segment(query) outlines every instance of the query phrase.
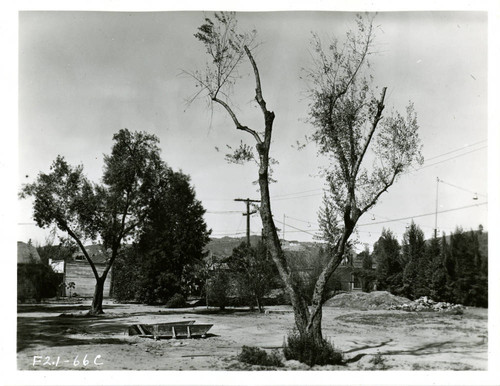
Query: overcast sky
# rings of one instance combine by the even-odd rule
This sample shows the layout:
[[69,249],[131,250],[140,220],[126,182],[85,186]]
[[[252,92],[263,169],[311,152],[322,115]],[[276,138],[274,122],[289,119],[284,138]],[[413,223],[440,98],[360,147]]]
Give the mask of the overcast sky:
[[[252,145],[249,137],[235,130],[230,119],[220,107],[210,110],[205,99],[188,105],[186,101],[196,92],[195,83],[181,71],[203,68],[205,61],[204,48],[193,36],[205,15],[199,12],[119,13],[113,12],[21,12],[19,18],[19,181],[32,182],[40,171],[46,171],[59,153],[73,164],[83,164],[87,177],[98,182],[102,174],[103,155],[110,152],[113,134],[123,128],[146,131],[159,136],[163,159],[172,167],[190,175],[197,194],[207,211],[206,221],[214,237],[245,235],[244,205],[234,198],[258,198],[256,166],[227,164],[224,159],[226,145],[237,145],[242,140]],[[360,220],[359,242],[371,244],[378,239],[383,227],[393,230],[400,240],[412,217],[429,238],[432,234],[435,220],[437,177],[442,180],[438,192],[438,230],[450,233],[457,226],[476,229],[480,223],[488,230],[487,148],[488,144],[487,89],[487,14],[483,12],[395,12],[377,14],[377,54],[372,59],[375,85],[387,87],[386,109],[402,110],[409,100],[415,103],[426,162],[422,168],[404,176],[381,199],[378,205]],[[348,28],[353,27],[355,14],[334,12],[238,13],[239,26],[244,29],[256,29],[261,43],[255,56],[261,74],[263,91],[268,106],[276,115],[272,156],[281,162],[275,168],[276,184],[271,185],[272,207],[279,229],[285,216],[285,239],[310,241],[318,229],[317,216],[321,203],[324,180],[318,176],[319,160],[313,143],[299,152],[292,145],[313,131],[307,120],[306,84],[301,69],[310,65],[310,31],[342,38]],[[261,115],[253,100],[254,88],[249,67],[243,67],[241,84],[236,85],[233,100],[244,124],[260,129]],[[44,242],[46,234],[36,228],[31,217],[31,201],[19,201],[18,240]],[[258,215],[252,215],[252,232],[260,233],[261,223]]]

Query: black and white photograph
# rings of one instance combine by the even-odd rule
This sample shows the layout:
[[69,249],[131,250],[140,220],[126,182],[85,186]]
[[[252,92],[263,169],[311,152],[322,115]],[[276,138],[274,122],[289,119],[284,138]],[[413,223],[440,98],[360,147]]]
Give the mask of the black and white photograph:
[[498,286],[488,252],[493,253],[497,222],[491,208],[499,201],[492,177],[498,169],[490,157],[498,150],[498,135],[490,120],[498,106],[492,105],[492,56],[492,25],[499,17],[498,8],[430,8],[390,9],[373,6],[344,8],[250,8],[202,6],[183,9],[181,5],[140,10],[135,3],[129,8],[25,7],[16,11],[16,68],[17,122],[17,147],[13,144],[12,223],[3,224],[9,231],[9,287],[3,292],[13,305],[9,359],[17,375],[36,383],[38,373],[87,384],[75,371],[98,378],[100,370],[123,374],[120,383],[148,384],[144,371],[168,371],[176,376],[154,382],[178,384],[184,374],[210,373],[192,384],[216,382],[213,377],[230,374],[233,384],[250,384],[266,378],[268,383],[297,384],[293,374],[315,374],[331,385],[341,373],[345,384],[373,383],[380,374],[412,371],[406,380],[396,377],[385,382],[446,382],[431,375],[446,372],[463,384],[491,384],[476,375],[496,371],[492,357],[498,350],[491,326],[497,319],[492,291]]

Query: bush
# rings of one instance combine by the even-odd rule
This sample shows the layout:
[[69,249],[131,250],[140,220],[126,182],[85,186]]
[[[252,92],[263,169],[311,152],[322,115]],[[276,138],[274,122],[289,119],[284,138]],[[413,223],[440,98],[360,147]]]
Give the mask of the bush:
[[287,360],[297,360],[310,366],[319,365],[339,365],[344,363],[342,352],[336,349],[333,344],[325,340],[321,344],[317,344],[310,335],[301,336],[298,332],[294,331],[287,338],[287,342],[284,348],[284,355]]
[[207,306],[219,307],[223,311],[229,304],[230,279],[228,273],[223,270],[218,269],[213,271],[207,283],[206,290]]
[[368,361],[373,364],[373,370],[387,370],[388,368],[387,364],[385,359],[379,351]]
[[274,351],[270,354],[263,350],[256,347],[242,346],[242,352],[238,356],[238,360],[242,362],[254,365],[284,367],[280,357],[279,353],[276,351]]
[[166,306],[168,308],[181,308],[186,307],[186,300],[182,294],[176,293],[167,301]]
[[17,275],[18,291],[17,295],[20,302],[23,302],[30,299],[35,299],[38,303],[44,298],[56,297],[60,278],[50,267],[42,264],[18,264]]

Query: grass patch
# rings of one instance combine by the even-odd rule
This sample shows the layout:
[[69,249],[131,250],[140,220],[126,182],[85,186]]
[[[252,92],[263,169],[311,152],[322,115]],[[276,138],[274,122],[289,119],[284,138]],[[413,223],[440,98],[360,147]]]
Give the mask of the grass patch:
[[283,367],[283,362],[282,364],[281,358],[277,350],[274,350],[269,354],[265,351],[257,347],[243,346],[242,351],[238,356],[239,361],[253,365]]
[[373,365],[373,370],[386,370],[389,368],[386,362],[386,360],[382,355],[380,352],[377,352],[370,360],[369,362]]
[[325,340],[320,344],[316,343],[311,336],[301,336],[298,332],[294,331],[287,338],[287,342],[284,348],[284,355],[287,360],[297,360],[310,366],[319,365],[343,365],[344,363],[343,353],[335,348],[331,342]]

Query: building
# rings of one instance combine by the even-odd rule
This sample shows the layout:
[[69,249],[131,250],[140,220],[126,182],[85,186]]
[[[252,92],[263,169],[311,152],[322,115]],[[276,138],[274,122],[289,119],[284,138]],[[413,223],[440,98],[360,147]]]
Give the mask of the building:
[[19,241],[17,243],[17,264],[42,264],[41,259],[36,248],[30,243],[26,243]]
[[37,250],[30,242],[26,243],[18,241],[17,246],[17,296],[18,302],[35,301],[39,302],[43,298],[51,297],[55,294],[57,277],[51,272],[50,268],[43,264],[39,254]]
[[[66,285],[66,295],[69,296],[69,287],[70,283],[74,283],[71,287],[71,296],[86,297],[92,297],[94,293],[96,281],[91,267],[81,250],[77,250],[69,259],[64,260],[57,260],[49,259],[49,263],[56,272],[62,272],[64,276],[63,281]],[[100,244],[90,245],[85,247],[87,252],[94,263],[99,275],[103,272],[109,259],[108,254]],[[112,270],[110,270],[107,276],[104,287],[104,298],[111,297],[111,292]]]

